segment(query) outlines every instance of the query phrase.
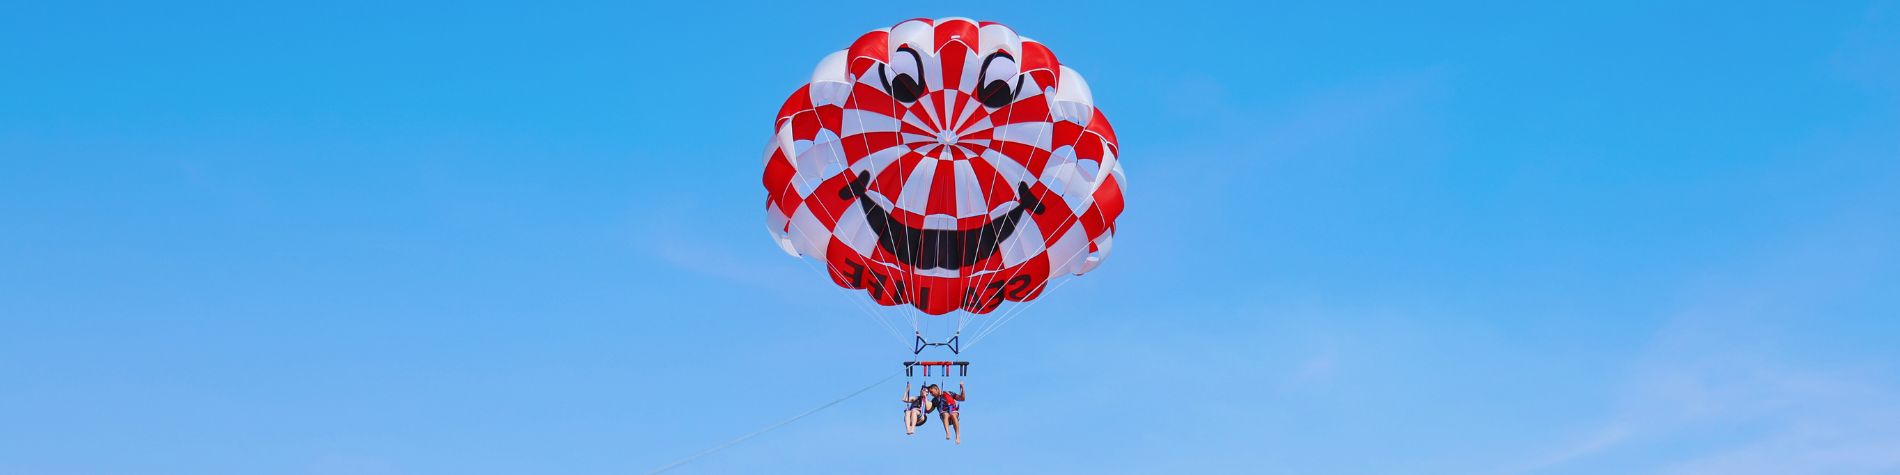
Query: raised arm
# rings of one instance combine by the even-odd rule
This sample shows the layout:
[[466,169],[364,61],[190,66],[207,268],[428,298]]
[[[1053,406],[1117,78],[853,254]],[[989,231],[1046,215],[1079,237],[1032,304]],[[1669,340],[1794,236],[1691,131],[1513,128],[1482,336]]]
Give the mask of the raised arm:
[[902,402],[908,403],[912,401],[911,392],[911,383],[907,381],[903,396],[900,400]]
[[963,382],[959,381],[959,390],[955,396],[957,400],[961,401],[967,399],[967,390],[966,390]]

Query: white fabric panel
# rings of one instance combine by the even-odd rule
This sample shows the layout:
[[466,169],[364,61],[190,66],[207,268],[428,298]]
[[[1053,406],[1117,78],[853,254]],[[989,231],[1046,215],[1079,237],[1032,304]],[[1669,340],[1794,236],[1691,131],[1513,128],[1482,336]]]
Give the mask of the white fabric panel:
[[875,66],[855,78],[856,82],[881,91],[883,87],[882,80],[884,79],[879,76]]
[[1005,266],[1012,266],[1025,262],[1030,258],[1038,255],[1044,248],[1045,244],[1036,221],[1027,217],[1026,212],[1014,232],[999,245]]
[[[941,105],[941,101],[937,94],[927,94],[918,100],[918,103],[930,120],[938,124],[943,124],[944,120],[939,112]],[[937,128],[925,125],[920,122],[916,125],[918,125],[926,130],[932,130]]]
[[817,175],[819,176],[828,178],[837,176],[841,174],[845,168],[845,164],[840,161],[834,160],[826,163],[825,164],[822,171]]
[[789,223],[790,217],[781,212],[777,203],[771,203],[766,206],[766,224],[767,230],[775,236],[783,236],[786,232],[786,228]]
[[881,192],[873,190],[867,193],[864,198],[869,199],[875,204],[887,210],[897,209],[894,202],[887,197]]
[[880,174],[884,168],[895,162],[909,151],[909,147],[902,145],[896,145],[870,154],[849,166],[855,172],[867,172],[874,177]]
[[799,255],[789,239],[786,228],[790,221],[790,217],[781,212],[775,203],[767,206],[766,215],[766,225],[768,233],[776,244],[786,253],[795,257]]
[[901,23],[893,27],[887,37],[887,45],[889,49],[888,64],[902,62],[906,64],[900,71],[908,70],[914,65],[910,63],[911,59],[908,53],[901,54],[896,52],[900,47],[908,45],[910,49],[918,52],[923,64],[919,79],[932,88],[941,85],[938,63],[935,59],[934,43],[935,33],[933,25],[930,21],[914,20]]
[[[962,61],[965,67],[960,71],[959,86],[959,90],[972,94],[977,90],[974,86],[980,72],[981,62],[981,56],[975,51],[971,49],[966,49],[966,53],[959,58],[948,58],[945,60]],[[974,48],[973,44],[970,48]]]
[[[964,125],[975,113],[979,109],[985,107],[975,100],[973,95],[962,107],[952,122],[946,124],[946,130],[957,131],[957,127]],[[964,84],[973,84],[976,80],[976,75],[971,75],[965,80]]]
[[930,130],[934,127],[929,126],[922,117],[914,114],[902,113],[902,122],[906,123],[925,130]]
[[862,255],[870,255],[877,242],[877,237],[875,233],[869,226],[862,208],[853,203],[849,209],[840,214],[835,233],[841,241]]
[[813,189],[825,180],[843,169],[845,157],[841,144],[837,141],[837,137],[826,130],[821,129],[817,135],[817,140],[809,142],[805,141],[797,142],[803,149],[795,158],[796,175],[792,181],[800,196],[809,196]]
[[[927,143],[935,140],[934,136],[919,134],[908,132],[903,132],[900,136],[903,141],[907,144],[916,143]],[[930,144],[918,148],[919,154],[927,154],[928,149],[936,145]]]
[[981,144],[961,144],[956,146],[963,154],[967,158],[973,159],[977,155],[972,147],[980,145],[987,146],[986,142]]
[[[774,136],[768,140],[764,148],[763,154],[764,158],[762,164],[770,166],[769,165],[773,159],[774,151],[778,149],[780,145],[780,137],[778,134],[774,134]],[[791,155],[787,153],[788,159]]]
[[1054,91],[1045,91],[1045,85],[1040,84],[1034,75],[1028,75],[1023,77],[1023,83],[1020,91],[1016,97],[1016,101],[1021,101],[1027,98],[1031,98],[1043,95],[1047,92],[1052,94]]
[[808,93],[814,106],[836,105],[843,105],[847,100],[850,94],[852,86],[847,82],[816,82],[809,85]]
[[[992,218],[999,218],[1005,215],[1010,211],[1020,206],[1020,203],[1013,201],[1009,201],[1000,204],[988,212],[988,216]],[[1026,216],[1021,219],[1031,219]],[[1011,192],[1013,195],[1013,187]]]
[[1103,155],[1100,160],[1098,165],[1099,169],[1096,175],[1095,181],[1099,184],[1106,181],[1109,176],[1115,175],[1118,182],[1123,180],[1119,173],[1119,162],[1113,151],[1105,149]]
[[[892,27],[887,35],[887,66],[893,68],[889,73],[893,79],[898,72],[909,72],[916,68],[915,76],[918,80],[933,88],[941,84],[937,79],[936,64],[932,50],[934,43],[934,29],[931,22],[926,20],[909,20]],[[898,53],[898,48],[908,46],[919,54],[922,64],[916,64],[908,53]]]
[[962,218],[982,215],[987,213],[988,209],[981,182],[977,177],[971,164],[966,160],[952,161],[954,173],[954,183],[956,187],[957,203],[957,218]]
[[840,50],[831,53],[824,57],[813,70],[810,81],[814,83],[821,82],[849,82],[847,64],[848,50]]
[[841,50],[831,53],[822,59],[812,74],[808,92],[814,106],[827,105],[842,105],[852,89],[847,66],[847,51]]
[[979,27],[979,43],[977,47],[979,56],[985,56],[1000,49],[1007,52],[1013,57],[1021,61],[1021,39],[1013,30],[1006,26],[998,24]]
[[[790,162],[794,170],[794,174],[789,183],[799,198],[809,197],[817,183],[813,180],[820,171],[821,164],[812,163],[810,167],[805,166],[807,162],[802,159],[804,154],[795,154],[790,157]],[[795,141],[790,151],[810,150],[811,141]]]
[[1083,157],[1077,156],[1076,163],[1078,176],[1094,184],[1091,188],[1098,186],[1101,181],[1103,171],[1098,160],[1090,157]]
[[1050,114],[1053,121],[1064,121],[1085,125],[1092,118],[1093,110],[1090,106],[1075,102],[1057,101],[1050,104],[1051,110]]
[[796,158],[798,149],[796,143],[798,142],[795,137],[789,120],[785,120],[778,129],[774,137],[774,146],[783,152],[792,165],[796,166]]
[[843,136],[852,136],[867,133],[891,133],[900,130],[900,121],[884,113],[850,108],[842,109],[840,129]]
[[1000,174],[1009,181],[1008,186],[1013,190],[1017,184],[1035,181],[1036,177],[1031,176],[1028,171],[1023,165],[995,150],[991,149],[986,151],[980,156],[985,160]]
[[797,161],[798,157],[811,148],[814,140],[793,140],[789,157],[793,160],[793,164],[795,168],[801,163]]
[[1064,146],[1054,152],[1039,179],[1043,184],[1060,195],[1073,214],[1081,214],[1093,199],[1092,193],[1096,186],[1095,182],[1091,181],[1093,177],[1084,175],[1081,171],[1074,153],[1074,147]]
[[934,43],[934,29],[931,22],[919,20],[908,20],[892,27],[887,35],[887,42],[888,52],[894,61],[897,56],[896,50],[901,46],[908,44],[914,50],[924,53],[929,53]]
[[774,234],[772,237],[775,242],[783,252],[793,257],[802,257],[795,248],[791,240],[786,235],[780,234]]
[[[961,136],[968,136],[984,130],[994,128],[993,119],[986,119],[973,121],[963,124],[966,128],[957,132]],[[987,145],[988,140],[976,139],[965,139],[963,142],[980,145]],[[974,115],[974,109],[983,106],[977,105],[971,107],[970,115]]]
[[1071,227],[1053,242],[1049,244],[1048,253],[1050,261],[1052,275],[1062,273],[1077,274],[1086,253],[1088,242],[1085,231],[1081,225]]
[[939,160],[923,160],[915,169],[910,170],[910,174],[904,183],[896,204],[898,208],[922,215],[926,209],[926,205]]
[[1084,258],[1082,263],[1075,272],[1076,276],[1092,271],[1097,267],[1108,257],[1113,246],[1113,237],[1112,233],[1105,233],[1095,241],[1097,250]]
[[[922,55],[924,71],[923,75],[925,79],[927,90],[939,90],[945,83],[942,77],[941,59],[937,56],[935,52],[925,50]],[[924,48],[929,48],[931,45],[926,44]]]
[[1073,102],[1092,107],[1094,105],[1091,91],[1086,81],[1080,73],[1066,66],[1059,66],[1059,73],[1058,77],[1059,87],[1052,100],[1062,102]]
[[831,233],[813,213],[807,206],[801,205],[791,220],[788,238],[791,242],[791,247],[801,255],[813,257],[820,260],[824,259],[829,242]]
[[1065,66],[1060,66],[1059,87],[1050,101],[1052,117],[1058,120],[1065,120],[1080,124],[1087,124],[1093,115],[1093,107],[1092,94],[1086,82],[1079,73]]
[[922,229],[935,230],[957,230],[957,222],[956,218],[946,215],[940,214],[932,214],[924,217]]
[[999,126],[994,129],[993,140],[1015,142],[1031,145],[1044,150],[1053,150],[1050,145],[1053,140],[1053,127],[1047,122],[1027,122]]

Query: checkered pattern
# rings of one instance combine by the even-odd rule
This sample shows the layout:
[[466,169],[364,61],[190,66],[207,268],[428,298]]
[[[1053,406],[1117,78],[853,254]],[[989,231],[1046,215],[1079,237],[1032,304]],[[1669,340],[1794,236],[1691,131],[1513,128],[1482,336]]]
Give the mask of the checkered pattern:
[[[1003,302],[1036,299],[1052,275],[1079,275],[1095,268],[1109,253],[1125,184],[1114,132],[1094,105],[1086,83],[1078,73],[1059,64],[1049,49],[997,23],[948,18],[912,20],[865,34],[847,48],[823,58],[809,83],[790,95],[777,116],[776,133],[765,151],[764,177],[768,230],[786,253],[825,261],[836,284],[862,290],[883,306],[909,304],[935,316],[958,310],[987,314]],[[970,231],[1020,215],[1013,232],[996,244],[997,250],[968,265],[918,269],[879,245],[878,229],[867,220],[866,206],[874,206],[903,227],[935,231]],[[1008,103],[994,108],[977,99],[998,80],[1016,90]],[[910,102],[901,101],[892,84],[900,74],[922,84]],[[870,177],[866,193],[852,194],[849,183],[861,174]],[[1043,212],[1010,213],[1028,200],[1042,203]],[[1024,185],[1033,196],[1017,196]]]

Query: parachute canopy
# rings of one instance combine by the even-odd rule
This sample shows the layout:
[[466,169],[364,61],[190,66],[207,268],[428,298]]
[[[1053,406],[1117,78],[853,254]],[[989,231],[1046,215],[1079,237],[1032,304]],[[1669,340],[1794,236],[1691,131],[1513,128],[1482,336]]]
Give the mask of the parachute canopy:
[[882,306],[911,305],[935,316],[958,310],[986,314],[1004,302],[1036,299],[1052,276],[1086,274],[1109,255],[1125,184],[1114,134],[1080,74],[1060,64],[1049,48],[998,23],[947,18],[911,20],[863,35],[848,47],[822,58],[808,83],[789,96],[777,115],[775,135],[765,151],[766,227],[786,253],[822,260],[836,285],[863,291]]

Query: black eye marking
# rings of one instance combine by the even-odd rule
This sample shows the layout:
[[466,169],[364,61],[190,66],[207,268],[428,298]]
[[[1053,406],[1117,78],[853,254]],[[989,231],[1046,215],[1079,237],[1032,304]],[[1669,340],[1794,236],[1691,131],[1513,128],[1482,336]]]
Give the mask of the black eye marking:
[[892,96],[901,102],[908,103],[914,102],[923,95],[924,86],[916,81],[909,74],[898,74],[895,80],[888,83],[888,87]]
[[[927,85],[922,82],[920,77],[914,77],[909,73],[897,72],[893,78],[888,74],[886,65],[880,63],[879,68],[880,78],[887,92],[894,98],[904,103],[910,103],[919,99],[926,91]],[[922,75],[923,67],[921,56],[917,52],[906,45],[898,48],[897,53],[909,53],[914,64],[918,75]]]
[[977,98],[981,103],[992,109],[1004,107],[1013,102],[1019,93],[1023,84],[1022,76],[1017,73],[1016,82],[1013,89],[1004,78],[988,78],[990,64],[999,58],[1008,59],[1013,63],[1015,59],[1006,52],[998,51],[985,58],[979,71]]
[[1013,90],[1004,80],[997,80],[991,81],[979,91],[978,98],[984,105],[993,109],[1006,106],[1013,102],[1023,83],[1019,76]]

